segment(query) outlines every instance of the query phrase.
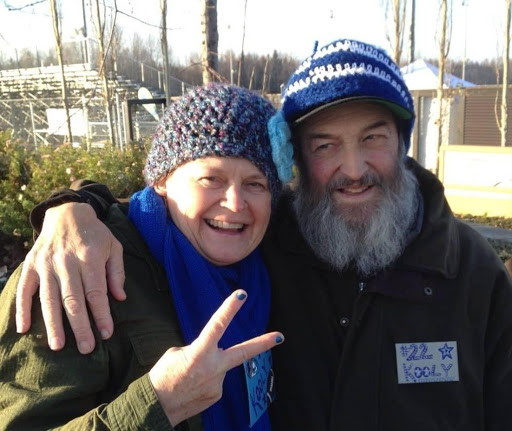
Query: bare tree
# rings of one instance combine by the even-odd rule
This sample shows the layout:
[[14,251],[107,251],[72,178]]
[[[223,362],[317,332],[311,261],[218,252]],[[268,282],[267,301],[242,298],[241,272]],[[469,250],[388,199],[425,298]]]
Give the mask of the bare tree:
[[203,40],[203,46],[201,60],[202,65],[203,83],[214,82],[218,73],[218,38],[217,15],[217,0],[203,0],[202,26]]
[[398,65],[399,64],[402,52],[406,15],[406,10],[407,0],[383,0],[383,6],[388,23],[392,22],[392,30],[387,32],[387,38],[392,50],[392,57]]
[[[112,107],[111,96],[108,82],[107,65],[107,55],[108,49],[105,49],[105,45],[104,41],[105,37],[105,31],[106,19],[101,19],[99,0],[94,0],[96,33],[99,50],[99,73],[102,83],[102,90],[105,103],[105,107],[109,137],[113,147],[115,147],[115,139],[112,115]],[[112,32],[115,27],[115,17],[112,26]],[[108,46],[110,43],[111,38],[110,36]]]
[[248,0],[245,0],[244,13],[243,28],[242,39],[241,52],[238,71],[238,76],[237,85],[240,86],[241,84],[242,77],[242,73],[244,58],[244,46],[245,38],[246,20],[247,4]]
[[67,94],[67,84],[64,69],[62,49],[62,41],[61,36],[60,25],[57,7],[56,0],[50,0],[50,8],[51,10],[53,27],[55,39],[58,62],[60,67],[61,75],[61,91],[65,112],[67,127],[67,138],[69,143],[73,142],[72,135],[71,124]]
[[169,88],[169,63],[168,52],[167,29],[167,0],[161,0],[162,27],[161,32],[161,45],[163,66],[164,72],[164,76],[163,83],[167,107],[170,101]]
[[505,0],[505,26],[504,39],[503,62],[502,100],[501,105],[501,118],[499,124],[501,139],[501,146],[505,147],[507,142],[508,126],[507,128],[508,116],[508,105],[507,101],[508,95],[508,74],[509,58],[510,36],[511,10],[511,0]]
[[448,0],[440,0],[440,12],[439,16],[440,20],[439,31],[439,35],[438,80],[436,95],[438,110],[436,122],[437,123],[438,139],[438,150],[436,168],[437,173],[439,169],[439,149],[442,145],[443,127],[443,110],[444,88],[446,61],[449,52],[451,36],[451,15],[449,12],[449,7]]
[[415,58],[415,24],[416,18],[416,0],[411,0],[410,13],[409,31],[408,46],[408,64],[414,62]]

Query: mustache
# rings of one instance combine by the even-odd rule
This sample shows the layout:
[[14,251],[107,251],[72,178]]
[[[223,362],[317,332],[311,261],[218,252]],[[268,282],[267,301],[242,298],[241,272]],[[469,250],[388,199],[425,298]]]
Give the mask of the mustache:
[[346,187],[353,186],[359,186],[363,187],[368,186],[383,186],[384,182],[379,175],[373,172],[368,172],[361,177],[357,181],[345,175],[341,175],[334,178],[330,180],[327,184],[327,190],[330,192],[334,190]]

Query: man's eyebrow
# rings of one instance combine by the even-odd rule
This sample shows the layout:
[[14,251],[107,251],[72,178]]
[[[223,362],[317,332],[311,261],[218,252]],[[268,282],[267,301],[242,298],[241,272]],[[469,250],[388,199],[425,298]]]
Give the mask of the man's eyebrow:
[[[305,137],[308,139],[327,139],[335,137],[335,134],[331,133],[321,132],[317,132],[314,131],[307,133]],[[363,133],[380,127],[387,126],[392,122],[389,120],[382,119],[369,124],[362,129]]]
[[309,132],[311,133],[307,133],[305,137],[308,139],[327,139],[331,138],[336,135],[330,133],[320,132]]
[[372,123],[371,123],[365,127],[364,126],[363,132],[366,132],[370,130],[384,126],[386,126],[390,124],[390,120],[386,120],[382,119],[384,120],[378,120]]

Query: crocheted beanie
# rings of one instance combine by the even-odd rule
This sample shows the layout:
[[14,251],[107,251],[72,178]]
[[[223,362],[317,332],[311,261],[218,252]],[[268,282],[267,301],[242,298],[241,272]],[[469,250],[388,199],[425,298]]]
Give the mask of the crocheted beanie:
[[235,157],[245,158],[253,163],[266,175],[272,196],[277,197],[281,185],[272,157],[272,152],[267,130],[267,121],[276,112],[271,103],[254,92],[234,86],[215,83],[194,88],[175,102],[171,104],[164,114],[155,132],[144,170],[146,182],[153,186],[157,181],[166,176],[179,166],[190,161],[208,156]]
[[356,100],[368,100],[385,105],[393,112],[399,123],[407,151],[410,145],[410,139],[415,117],[412,97],[402,77],[399,67],[382,49],[359,41],[345,39],[333,42],[317,50],[316,45],[312,55],[303,61],[289,80],[282,94],[282,110],[285,120],[290,124],[297,123],[325,108],[341,103]]

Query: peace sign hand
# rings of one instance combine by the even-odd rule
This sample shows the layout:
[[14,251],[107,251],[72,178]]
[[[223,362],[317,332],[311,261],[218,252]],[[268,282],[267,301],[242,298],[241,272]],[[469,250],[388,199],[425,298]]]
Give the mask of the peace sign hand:
[[233,318],[243,305],[247,296],[246,292],[238,289],[225,300],[206,325],[196,340],[187,346],[169,348],[149,372],[150,381],[167,416],[173,426],[203,411],[221,398],[223,381],[227,371],[241,364],[245,361],[283,342],[284,338],[280,332],[271,332],[251,339],[224,350],[218,347],[218,343]]

